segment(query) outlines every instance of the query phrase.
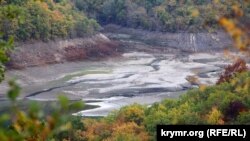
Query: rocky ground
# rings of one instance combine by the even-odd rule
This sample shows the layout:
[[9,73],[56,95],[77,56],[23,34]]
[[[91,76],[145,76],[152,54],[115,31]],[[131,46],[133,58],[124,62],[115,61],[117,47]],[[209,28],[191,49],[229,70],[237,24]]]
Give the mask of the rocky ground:
[[[38,49],[34,49],[35,44],[29,45],[25,45],[13,54],[12,61],[9,65],[13,68],[26,68],[22,70],[9,70],[7,73],[7,80],[15,77],[23,89],[20,99],[28,99],[40,101],[51,101],[56,100],[59,95],[65,95],[72,100],[83,100],[89,105],[96,105],[100,106],[99,108],[81,111],[75,114],[86,116],[104,116],[114,110],[126,105],[137,103],[150,105],[165,98],[176,98],[189,89],[203,85],[213,85],[217,80],[219,75],[223,72],[223,68],[232,62],[231,58],[224,57],[223,48],[230,44],[227,37],[221,35],[222,33],[217,34],[203,33],[198,34],[188,33],[164,33],[152,33],[138,30],[108,27],[103,33],[87,39],[76,39],[69,41],[64,41],[48,43],[38,43]],[[0,85],[2,100],[6,97],[2,96],[8,88],[6,81]],[[63,63],[48,65],[40,65],[47,64],[53,59],[52,63],[65,62]],[[223,44],[223,47],[215,49],[213,45],[219,46]],[[57,46],[52,48],[53,51],[49,50],[49,46]],[[45,45],[45,51],[41,48]],[[219,41],[223,42],[217,44]]]
[[137,29],[121,27],[116,25],[115,25],[110,24],[105,26],[103,31],[102,32],[106,34],[109,38],[116,39],[120,41],[127,41],[132,39],[133,41],[137,41],[145,43],[148,45],[156,46],[157,47],[170,48],[187,52],[209,52],[220,51],[226,48],[228,48],[232,47],[232,43],[231,39],[226,33],[222,31],[212,32],[207,32],[189,33],[184,31],[182,32],[174,33],[166,32],[148,31]]

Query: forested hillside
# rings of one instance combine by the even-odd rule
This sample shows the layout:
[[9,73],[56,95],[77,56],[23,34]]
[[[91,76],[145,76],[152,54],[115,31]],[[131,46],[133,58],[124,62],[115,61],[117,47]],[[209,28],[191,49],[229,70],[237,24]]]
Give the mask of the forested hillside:
[[[62,38],[69,38],[80,37],[94,33],[100,26],[98,26],[112,23],[127,27],[138,28],[149,30],[168,31],[172,32],[179,31],[189,31],[193,32],[208,29],[212,29],[217,28],[216,24],[218,19],[222,15],[230,15],[230,11],[232,11],[232,5],[236,5],[243,6],[245,14],[244,20],[248,19],[249,15],[249,6],[245,6],[239,1],[229,0],[227,1],[217,2],[210,0],[41,0],[1,0],[0,3],[1,6],[0,11],[0,32],[4,34],[4,39],[7,39],[10,35],[14,35],[15,39],[20,41],[24,41],[33,39],[46,41],[51,39]],[[19,17],[10,20],[5,18],[7,16]]]
[[[100,27],[95,20],[87,18],[83,13],[76,10],[74,6],[70,1],[66,0],[46,0],[42,1],[26,0],[1,0],[0,3],[1,6],[0,11],[0,31],[5,36],[2,38],[7,39],[10,35],[14,36],[16,40],[24,41],[33,39],[38,40],[42,40],[46,41],[50,39],[70,37],[80,37],[94,32]],[[18,18],[7,19],[8,16]]]
[[[169,125],[250,125],[250,73],[249,69],[250,57],[250,0],[0,0],[0,85],[0,103],[5,112],[0,114],[0,141],[43,141],[47,140],[82,141],[154,141],[156,134],[156,125],[162,124]],[[215,46],[211,42],[219,46],[225,41],[213,35],[218,35],[223,28],[233,41],[229,46],[234,46],[235,50],[222,52],[215,50]],[[106,24],[116,24],[119,32],[115,33],[96,34],[102,26],[107,28]],[[49,113],[44,112],[36,101],[45,102],[57,101],[51,108]],[[194,48],[192,52],[177,48],[177,44],[185,47],[185,43]],[[211,50],[197,51],[194,46],[201,47],[203,43],[208,44],[204,48],[212,46]],[[141,37],[136,40],[134,35],[121,32],[122,28],[128,33],[135,30],[141,33],[136,35]],[[207,40],[206,36],[199,38],[207,30],[215,32],[211,35],[211,39]],[[6,63],[13,68],[20,68],[23,70],[9,70],[4,77]],[[32,102],[24,111],[18,103],[25,103],[25,101]],[[82,108],[82,99],[86,102],[86,109]],[[118,57],[105,60],[104,57],[118,56]],[[16,51],[11,50],[17,41]],[[161,38],[159,44],[155,44],[157,38]],[[13,77],[18,80],[6,82]],[[184,38],[180,38],[177,34],[181,35],[186,34]],[[172,46],[163,43],[172,42]],[[24,69],[32,66],[39,66],[34,68]],[[80,111],[72,114],[72,110]],[[85,63],[82,59],[89,59]],[[75,38],[88,36],[88,38]],[[62,63],[55,65],[47,64]],[[10,89],[5,92],[6,87]],[[237,61],[231,65],[232,61]],[[147,31],[137,30],[142,29]]]
[[[186,31],[197,31],[205,28],[207,29],[211,29],[215,28],[218,18],[222,15],[230,15],[230,11],[232,11],[232,5],[238,5],[243,8],[249,18],[249,11],[248,6],[243,4],[242,1],[229,0],[225,1],[203,0],[72,0],[75,4],[78,9],[84,11],[88,16],[96,19],[102,24],[106,24],[111,23],[129,27],[146,29],[149,30],[153,30],[168,31],[173,32],[181,30]],[[247,17],[243,18],[246,19]]]

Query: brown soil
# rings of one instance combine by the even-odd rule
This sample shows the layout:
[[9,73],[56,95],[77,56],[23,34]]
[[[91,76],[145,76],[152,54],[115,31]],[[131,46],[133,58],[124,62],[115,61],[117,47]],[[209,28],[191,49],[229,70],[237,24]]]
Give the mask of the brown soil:
[[11,59],[7,65],[6,65],[8,69],[22,69],[27,67],[47,65],[49,64],[62,63],[68,61],[79,61],[89,59],[101,60],[101,59],[105,58],[119,55],[121,45],[120,45],[118,41],[113,41],[106,38],[102,35],[99,34],[92,37],[67,40],[60,40],[56,41],[44,42],[38,41],[34,43],[24,43],[17,45],[14,51],[9,55]]

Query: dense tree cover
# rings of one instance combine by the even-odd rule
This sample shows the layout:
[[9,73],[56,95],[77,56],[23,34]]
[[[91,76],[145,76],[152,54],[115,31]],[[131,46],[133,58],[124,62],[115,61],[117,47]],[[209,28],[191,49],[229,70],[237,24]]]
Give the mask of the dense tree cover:
[[[5,67],[4,64],[5,63],[9,60],[7,53],[8,52],[12,49],[13,45],[13,37],[11,37],[7,40],[4,40],[3,38],[4,34],[0,32],[0,81],[1,83],[4,78]],[[1,17],[0,15],[1,20],[11,20],[18,17],[16,14],[18,13],[12,11],[12,9],[6,9],[5,11],[6,15],[5,17]],[[4,1],[0,0],[0,4]]]
[[[192,31],[204,29],[204,27],[211,27],[209,28],[215,27],[219,16],[229,14],[231,10],[232,5],[237,5],[241,6],[244,4],[240,1],[228,0],[227,1],[219,0],[216,1],[212,0],[102,0],[104,1],[96,0],[74,0],[75,4],[78,9],[82,10],[90,16],[96,19],[103,24],[112,23],[135,28],[141,28],[151,30],[171,31],[182,30]],[[249,10],[249,4],[243,7],[245,10]]]
[[[249,18],[249,5],[243,4],[238,1],[229,0],[217,3],[212,0],[41,0],[0,0],[0,32],[4,33],[4,39],[8,39],[9,36],[13,35],[15,39],[24,41],[32,39],[45,40],[59,38],[83,36],[87,34],[91,34],[99,28],[99,24],[95,20],[102,24],[112,23],[135,28],[141,28],[151,30],[171,31],[182,30],[192,31],[204,29],[204,27],[213,27],[215,26],[220,15],[230,14],[232,5],[237,5],[241,6],[243,5],[246,15],[245,19]],[[19,18],[6,19],[7,14],[9,16],[15,16]]]
[[13,38],[11,38],[7,41],[6,41],[2,39],[1,38],[1,34],[0,37],[0,81],[1,83],[4,78],[5,67],[4,64],[5,63],[9,60],[7,53],[9,51],[10,51],[13,46]]
[[[71,2],[67,0],[46,0],[42,1],[28,0],[2,0],[0,4],[1,5],[0,10],[0,32],[4,33],[4,39],[8,39],[10,36],[14,36],[18,40],[23,40],[23,41],[32,39],[41,40],[46,40],[58,38],[83,36],[87,34],[90,34],[96,31],[99,27],[98,23],[95,20],[87,18],[83,13],[76,10]],[[7,16],[13,16],[19,17],[17,18],[7,19],[3,17]]]

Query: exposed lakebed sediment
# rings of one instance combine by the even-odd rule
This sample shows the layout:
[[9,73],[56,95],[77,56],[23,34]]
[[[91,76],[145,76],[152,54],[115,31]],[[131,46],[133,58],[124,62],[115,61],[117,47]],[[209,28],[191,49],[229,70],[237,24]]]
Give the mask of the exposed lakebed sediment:
[[85,62],[58,64],[51,66],[31,68],[24,70],[13,70],[8,72],[8,76],[15,76],[23,88],[22,97],[34,100],[45,101],[55,100],[60,95],[65,95],[73,99],[83,99],[88,104],[102,106],[99,108],[84,111],[79,114],[89,116],[103,116],[107,114],[111,111],[125,105],[136,103],[147,104],[151,104],[155,102],[160,101],[164,98],[175,98],[190,88],[197,87],[197,85],[191,83],[187,80],[188,76],[196,76],[201,84],[206,84],[210,85],[215,83],[219,74],[222,70],[222,66],[226,65],[228,62],[222,58],[222,54],[218,53],[212,54],[203,54],[205,53],[187,55],[180,58],[173,54],[150,54],[142,52],[133,52],[129,53],[124,53],[122,57],[109,59],[105,61],[91,62]]
[[[231,62],[223,56],[223,52],[212,52],[210,51],[206,53],[184,52],[180,49],[164,47],[157,45],[148,44],[141,40],[135,40],[126,34],[106,33],[106,35],[116,37],[123,36],[117,40],[123,42],[125,52],[119,56],[97,61],[89,61],[67,62],[63,64],[57,64],[37,67],[27,68],[23,70],[12,70],[7,72],[7,80],[13,77],[17,78],[17,82],[21,85],[23,89],[20,98],[42,101],[48,101],[55,100],[60,95],[65,95],[72,99],[81,99],[89,105],[96,105],[101,106],[98,108],[86,110],[75,113],[84,116],[105,116],[113,110],[118,109],[123,106],[135,103],[146,104],[152,104],[160,101],[166,98],[176,98],[187,90],[198,86],[202,84],[213,85],[225,66]],[[3,94],[5,89],[7,89],[6,83],[0,85]],[[197,82],[192,82],[189,78],[197,78]]]

